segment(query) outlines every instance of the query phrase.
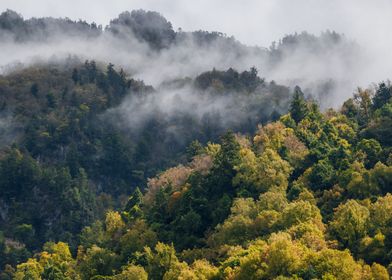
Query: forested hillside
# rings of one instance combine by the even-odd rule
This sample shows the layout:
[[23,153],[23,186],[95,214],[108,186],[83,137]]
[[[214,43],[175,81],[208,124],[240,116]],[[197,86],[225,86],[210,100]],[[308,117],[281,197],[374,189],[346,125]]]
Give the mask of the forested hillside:
[[[69,79],[63,77],[69,92],[60,87],[56,90],[38,79],[41,74],[51,75],[52,86],[60,83],[56,69],[43,70],[29,69],[22,73],[3,78],[3,92],[12,93],[12,80],[36,74],[38,83],[27,88],[21,97],[15,94],[4,103],[3,108],[13,108],[18,112],[15,116],[18,127],[14,132],[17,140],[13,146],[3,150],[1,163],[2,213],[2,257],[5,266],[4,279],[14,274],[15,279],[130,279],[146,279],[148,274],[151,279],[271,279],[277,277],[299,277],[303,279],[387,279],[392,238],[390,217],[392,176],[391,160],[392,86],[382,82],[374,91],[361,89],[337,111],[331,109],[322,114],[314,101],[305,99],[300,87],[295,88],[287,114],[275,121],[259,125],[253,134],[225,133],[217,143],[193,141],[186,151],[187,162],[169,169],[148,180],[146,190],[135,189],[126,202],[123,197],[137,185],[143,186],[145,181],[133,177],[132,165],[139,163],[132,152],[132,143],[124,133],[106,128],[99,112],[119,102],[123,96],[114,94],[126,88],[134,95],[153,94],[154,90],[140,82],[126,79],[109,65],[106,73],[98,71],[90,81],[88,70],[95,64],[87,62],[83,66],[68,71]],[[198,76],[194,87],[209,88],[209,80],[222,79],[220,84],[240,88],[246,87],[243,83],[224,79],[228,73],[214,71]],[[47,240],[42,252],[36,254],[25,263],[16,265]],[[264,84],[263,80],[255,78],[257,83]],[[22,110],[28,103],[31,110]],[[42,95],[44,90],[53,94]],[[123,172],[128,163],[130,170]]]
[[[3,233],[4,242],[11,242],[10,250],[3,259],[3,264],[10,262],[15,264],[28,256],[48,240],[65,240],[76,250],[78,235],[83,227],[102,217],[108,209],[122,207],[136,186],[145,187],[148,178],[165,169],[192,157],[187,148],[194,140],[203,143],[216,140],[229,128],[239,131],[248,132],[254,131],[257,123],[279,116],[278,110],[288,110],[289,88],[266,82],[258,77],[255,68],[240,74],[234,70],[205,72],[192,81],[188,79],[186,88],[193,96],[213,104],[223,99],[232,101],[224,107],[210,109],[196,114],[191,111],[160,112],[158,108],[154,108],[152,100],[165,98],[165,90],[158,91],[142,82],[127,78],[122,70],[116,71],[113,65],[99,66],[93,61],[71,66],[74,62],[70,61],[68,66],[57,65],[32,67],[0,77],[0,94],[2,129],[2,144],[0,161],[1,217],[0,229]],[[225,119],[228,112],[246,111],[232,123]],[[163,87],[173,90],[183,82],[175,81],[166,83]],[[138,117],[138,127],[133,127],[131,117]],[[21,246],[13,247],[11,240],[20,242]],[[128,109],[137,110],[128,117]],[[271,94],[276,94],[280,98],[270,99]],[[238,109],[229,111],[235,104]]]
[[[392,274],[392,86],[388,80],[366,88],[358,88],[352,96],[334,109],[325,109],[334,103],[340,81],[330,77],[319,79],[323,72],[310,76],[317,86],[309,86],[307,80],[288,78],[290,82],[282,83],[265,78],[272,72],[283,74],[286,66],[298,61],[306,54],[313,58],[324,54],[345,60],[344,64],[352,65],[356,46],[334,31],[315,36],[305,33],[288,35],[268,49],[245,46],[231,37],[215,32],[173,30],[171,23],[158,13],[139,10],[121,14],[104,28],[93,23],[66,19],[40,18],[25,19],[11,10],[0,15],[0,46],[26,47],[53,46],[67,40],[91,40],[100,48],[117,45],[118,57],[91,49],[96,59],[74,52],[3,66],[0,77],[0,279],[35,280],[84,279],[261,279],[388,280]],[[246,66],[256,58],[262,58],[265,69]],[[208,63],[197,63],[208,52],[212,58]],[[152,86],[142,77],[154,77]],[[114,66],[122,54],[125,62]],[[193,62],[197,65],[190,71],[187,67]]]

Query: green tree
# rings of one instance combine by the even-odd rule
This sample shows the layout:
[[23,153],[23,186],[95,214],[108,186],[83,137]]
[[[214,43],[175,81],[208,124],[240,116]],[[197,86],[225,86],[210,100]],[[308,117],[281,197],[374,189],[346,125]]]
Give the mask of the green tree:
[[360,205],[357,201],[353,200],[349,200],[344,204],[342,204],[337,208],[333,218],[329,225],[329,229],[331,233],[340,243],[343,247],[347,247],[356,252],[358,243],[360,239],[366,236],[367,232],[367,226],[370,214],[368,209],[364,206]]
[[382,148],[380,144],[377,140],[373,139],[362,139],[357,145],[357,151],[361,151],[365,153],[366,158],[365,159],[365,167],[368,168],[372,168],[379,160],[380,162],[382,152]]
[[233,184],[238,187],[241,191],[245,190],[256,196],[260,193],[268,191],[271,187],[277,187],[283,190],[287,188],[289,176],[292,170],[290,164],[281,158],[278,153],[273,150],[268,148],[258,157],[249,149],[245,148],[240,151],[240,159],[239,164],[235,166],[237,173],[233,180]]
[[291,102],[289,111],[293,120],[297,123],[298,123],[303,119],[305,118],[308,113],[308,105],[306,101],[305,100],[304,95],[300,87],[296,86],[294,89],[294,93]]
[[179,261],[176,255],[175,250],[173,246],[168,245],[158,242],[153,251],[150,247],[145,247],[145,255],[147,262],[147,266],[146,268],[150,279],[163,279],[165,273],[175,266],[178,265]]
[[141,208],[143,201],[143,196],[139,188],[137,186],[136,188],[132,194],[129,198],[123,212],[124,215],[128,221],[139,218],[143,216],[143,213]]
[[381,108],[382,107],[391,100],[392,96],[392,87],[389,82],[388,84],[384,82],[383,82],[379,84],[374,96],[373,95],[372,102],[372,106],[373,110],[376,110]]
[[99,275],[104,276],[112,276],[115,270],[119,268],[119,257],[108,249],[102,248],[94,245],[85,251],[79,249],[77,258],[78,262],[78,270],[80,274],[82,280],[88,280],[95,276]]
[[132,260],[135,256],[137,252],[142,252],[145,246],[154,247],[157,242],[157,234],[149,228],[145,221],[141,220],[136,220],[131,226],[126,232],[126,233],[121,236],[120,242],[120,246],[121,256],[123,260]]
[[308,174],[308,178],[311,188],[314,190],[322,190],[327,189],[332,186],[334,178],[335,178],[335,171],[333,167],[328,160],[320,160],[315,164],[311,167],[311,171],[309,175]]

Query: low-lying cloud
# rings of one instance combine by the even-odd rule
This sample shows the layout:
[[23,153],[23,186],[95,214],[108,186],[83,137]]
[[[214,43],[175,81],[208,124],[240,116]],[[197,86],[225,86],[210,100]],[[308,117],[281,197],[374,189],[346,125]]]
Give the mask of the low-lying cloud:
[[[146,40],[137,36],[126,25],[120,32],[125,36],[119,36],[107,30],[83,30],[86,25],[80,24],[82,28],[73,32],[64,32],[64,29],[49,28],[49,33],[43,35],[44,39],[19,40],[12,34],[2,34],[0,42],[0,65],[4,72],[12,65],[27,65],[52,59],[62,59],[71,55],[76,55],[82,60],[87,59],[114,64],[125,69],[130,75],[156,87],[165,81],[186,77],[193,78],[200,73],[214,68],[223,70],[232,67],[239,71],[243,71],[253,66],[257,68],[261,76],[289,86],[299,85],[308,93],[320,99],[323,107],[336,106],[352,95],[357,86],[367,86],[371,83],[387,79],[391,73],[382,57],[385,53],[374,53],[383,48],[383,43],[370,41],[369,44],[330,32],[325,32],[314,36],[307,34],[285,38],[276,44],[276,48],[252,47],[244,45],[232,38],[218,35],[202,44],[197,34],[188,32],[177,32],[175,36],[182,38],[158,50],[154,49]],[[244,34],[249,31],[244,27]],[[286,6],[281,12],[287,11]],[[271,8],[276,9],[276,4]]]

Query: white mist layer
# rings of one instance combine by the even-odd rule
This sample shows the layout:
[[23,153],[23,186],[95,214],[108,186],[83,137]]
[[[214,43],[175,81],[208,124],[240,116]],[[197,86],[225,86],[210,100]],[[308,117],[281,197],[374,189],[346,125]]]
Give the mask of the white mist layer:
[[[54,58],[63,59],[70,55],[76,55],[82,60],[87,59],[114,64],[125,69],[130,75],[156,87],[164,81],[186,77],[194,77],[202,72],[214,69],[227,70],[230,66],[241,72],[255,65],[261,76],[289,86],[299,85],[309,94],[321,99],[322,107],[337,106],[347,98],[351,97],[357,86],[366,87],[373,83],[389,79],[392,75],[392,68],[389,63],[392,59],[392,40],[387,36],[392,22],[392,3],[386,0],[368,1],[319,1],[299,0],[295,5],[289,0],[248,1],[246,5],[231,1],[201,1],[188,7],[188,4],[176,0],[170,4],[166,1],[137,1],[126,6],[124,1],[117,1],[115,5],[105,6],[107,14],[111,16],[122,9],[139,8],[157,9],[172,19],[174,26],[182,26],[195,29],[202,28],[221,30],[229,34],[236,34],[238,38],[249,43],[268,42],[292,32],[306,30],[317,33],[328,28],[347,34],[346,42],[325,42],[316,52],[303,43],[293,49],[283,50],[283,55],[278,62],[272,63],[265,48],[250,47],[228,44],[226,40],[218,40],[202,47],[196,43],[192,37],[159,52],[152,51],[147,44],[139,41],[131,36],[123,41],[106,32],[96,38],[67,37],[57,34],[45,42],[23,43],[16,43],[12,40],[0,40],[0,67],[6,72],[10,65],[28,65],[39,61],[44,62]],[[58,2],[59,10],[52,6],[55,16],[60,16],[59,11],[67,11],[71,17],[76,18],[72,12],[75,8],[71,1],[65,2]],[[91,10],[84,10],[89,21],[94,19],[94,11],[101,6],[95,0]],[[24,9],[20,2],[14,1],[1,4],[14,9]],[[203,11],[209,15],[216,11],[220,11],[215,16],[199,18],[198,11]],[[41,0],[34,4],[39,15],[43,15],[39,9],[45,1]],[[109,19],[96,12],[102,16],[95,19],[99,22],[105,22]],[[185,15],[194,20],[193,25],[185,22]],[[29,16],[34,14],[34,8],[29,5],[29,12]],[[224,5],[228,7],[224,12],[217,8]],[[349,40],[355,40],[356,44],[349,44]],[[235,26],[230,20],[237,19]],[[326,87],[328,91],[327,98],[325,93]]]

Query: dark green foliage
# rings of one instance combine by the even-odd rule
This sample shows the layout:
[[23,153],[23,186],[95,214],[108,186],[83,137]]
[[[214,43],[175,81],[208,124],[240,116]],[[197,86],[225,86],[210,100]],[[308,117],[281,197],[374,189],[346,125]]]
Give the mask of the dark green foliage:
[[15,266],[19,263],[23,262],[24,261],[29,257],[31,256],[31,252],[19,244],[18,243],[12,244],[6,244],[6,236],[1,230],[0,233],[0,266],[1,270],[7,265]]
[[27,244],[32,244],[34,239],[35,232],[33,226],[29,224],[23,224],[16,226],[14,232],[15,239],[22,243]]
[[236,173],[234,166],[238,164],[239,156],[239,152],[240,146],[236,140],[233,132],[229,132],[222,137],[221,149],[216,156],[210,175],[208,179],[208,183],[210,187],[209,191],[210,191],[212,195],[220,195],[223,193],[231,193],[234,191],[232,185],[232,180]]
[[125,206],[123,214],[128,221],[131,221],[142,217],[143,213],[141,208],[143,201],[143,196],[139,188],[137,186],[136,188],[132,194],[129,198],[127,203]]
[[313,165],[311,174],[309,175],[309,179],[312,189],[317,190],[323,190],[328,188],[332,186],[335,173],[333,166],[327,161],[326,160],[322,160]]
[[49,263],[45,265],[43,273],[41,275],[43,279],[54,280],[66,280],[71,279],[65,275],[64,276],[64,272],[57,266],[52,263],[49,262]]
[[197,140],[193,141],[192,141],[190,145],[188,147],[186,151],[187,152],[187,156],[188,160],[191,160],[194,156],[198,155],[202,152],[203,148],[202,144]]
[[296,86],[294,90],[294,92],[290,106],[289,112],[296,123],[300,122],[306,116],[308,112],[307,103],[305,100],[304,95],[300,87]]
[[[8,237],[14,236],[17,240],[26,244],[31,248],[43,243],[47,238],[60,239],[66,239],[71,243],[74,241],[68,237],[69,233],[80,231],[83,226],[92,221],[94,217],[95,202],[93,193],[87,183],[87,179],[83,169],[74,179],[70,176],[69,171],[65,168],[42,167],[28,155],[23,155],[17,150],[12,150],[9,155],[0,161],[0,182],[1,198],[5,206],[12,207],[12,215],[6,216],[2,221],[6,225],[3,229],[7,230]],[[46,225],[51,223],[51,227]]]
[[381,108],[391,100],[392,96],[392,87],[389,83],[387,84],[383,82],[384,83],[380,83],[372,99],[372,104],[373,110],[376,110]]
[[358,143],[357,148],[357,150],[362,152],[365,153],[365,164],[366,168],[372,168],[381,158],[382,148],[379,142],[374,139],[363,139]]
[[226,71],[219,71],[215,70],[208,72],[206,72],[196,77],[195,82],[195,86],[203,90],[210,88],[218,92],[223,91],[244,91],[251,92],[255,91],[257,87],[263,85],[264,80],[258,77],[256,68],[252,67],[249,71],[245,71],[240,73],[231,68]]
[[194,174],[189,178],[190,190],[183,195],[176,203],[172,212],[167,206],[170,200],[171,188],[160,189],[155,198],[153,205],[148,214],[148,220],[153,226],[161,240],[168,241],[173,241],[177,248],[182,249],[191,247],[198,247],[203,245],[203,237],[204,233],[223,221],[229,214],[231,205],[235,192],[232,181],[236,173],[234,166],[238,163],[239,155],[239,145],[232,132],[229,132],[221,138],[221,148],[214,160],[211,170],[207,176],[201,176],[201,174]]
[[109,250],[96,247],[92,247],[89,251],[86,252],[86,257],[80,264],[80,273],[83,279],[91,279],[95,276],[109,276],[113,275],[114,270],[119,268],[119,257]]

